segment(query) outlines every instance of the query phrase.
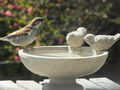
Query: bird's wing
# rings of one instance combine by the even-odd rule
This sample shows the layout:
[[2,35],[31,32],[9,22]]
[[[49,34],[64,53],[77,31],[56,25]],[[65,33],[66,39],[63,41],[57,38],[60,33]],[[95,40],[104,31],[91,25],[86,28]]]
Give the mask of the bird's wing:
[[31,29],[31,27],[23,27],[22,29],[15,31],[14,32],[9,34],[9,35],[6,36],[6,38],[10,38],[20,36],[27,35]]
[[96,36],[94,40],[96,41],[94,42],[101,43],[109,43],[113,41],[114,40],[113,36],[109,35],[105,36],[107,35],[99,35],[97,36]]

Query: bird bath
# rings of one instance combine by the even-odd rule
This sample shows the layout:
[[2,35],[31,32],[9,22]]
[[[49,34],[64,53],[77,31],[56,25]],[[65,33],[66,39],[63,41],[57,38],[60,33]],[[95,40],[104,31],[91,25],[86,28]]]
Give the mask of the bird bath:
[[99,70],[104,64],[107,58],[108,54],[107,50],[96,55],[94,55],[94,53],[91,47],[84,47],[86,46],[80,47],[80,51],[81,50],[79,54],[74,54],[68,53],[69,49],[67,48],[70,46],[41,46],[39,47],[35,47],[31,49],[29,48],[20,50],[19,53],[22,63],[24,64],[26,68],[30,70],[32,72],[39,75],[46,76],[50,78],[50,83],[44,84],[42,90],[83,90],[83,87],[80,85],[76,83],[76,78],[87,75],[91,74]]

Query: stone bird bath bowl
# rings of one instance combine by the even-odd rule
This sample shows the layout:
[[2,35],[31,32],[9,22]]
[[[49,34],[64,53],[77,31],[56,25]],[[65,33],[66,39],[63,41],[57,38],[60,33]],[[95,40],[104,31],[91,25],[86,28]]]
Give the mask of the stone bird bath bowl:
[[50,83],[44,84],[42,90],[83,90],[82,86],[76,83],[76,78],[79,77],[91,74],[99,70],[104,64],[107,58],[108,54],[107,50],[96,55],[93,54],[93,50],[89,47],[81,47],[81,51],[79,55],[77,54],[72,54],[68,53],[68,46],[39,46],[41,47],[36,47],[32,49],[29,48],[20,50],[19,53],[19,55],[23,64],[24,64],[26,68],[30,70],[32,72],[39,75],[46,76],[50,78]]

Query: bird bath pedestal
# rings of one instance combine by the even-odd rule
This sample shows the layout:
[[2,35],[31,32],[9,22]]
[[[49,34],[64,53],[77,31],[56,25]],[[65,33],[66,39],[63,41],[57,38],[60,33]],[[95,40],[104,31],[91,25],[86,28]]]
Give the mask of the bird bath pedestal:
[[37,47],[30,49],[31,48],[27,48],[27,50],[24,49],[19,51],[19,54],[22,62],[25,66],[28,69],[32,72],[39,75],[46,76],[50,78],[50,83],[46,84],[44,84],[42,90],[83,90],[83,87],[80,85],[76,83],[76,78],[87,75],[91,74],[99,70],[104,64],[107,58],[108,54],[108,52],[107,51],[99,53],[100,54],[95,55],[93,54],[93,50],[89,47],[81,47],[80,52],[79,54],[74,54],[68,53],[68,46],[39,46],[41,47]]

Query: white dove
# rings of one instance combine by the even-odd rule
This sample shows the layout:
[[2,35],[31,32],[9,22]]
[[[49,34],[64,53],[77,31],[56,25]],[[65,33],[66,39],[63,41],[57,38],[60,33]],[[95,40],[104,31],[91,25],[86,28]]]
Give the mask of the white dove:
[[113,36],[111,35],[96,35],[96,36],[92,34],[87,34],[84,38],[85,41],[97,52],[108,50],[114,43],[120,39],[120,34],[119,33]]
[[74,48],[78,48],[83,44],[84,40],[83,39],[86,34],[87,30],[83,27],[79,27],[76,31],[71,32],[67,34],[66,39],[68,45],[69,43],[70,47]]

